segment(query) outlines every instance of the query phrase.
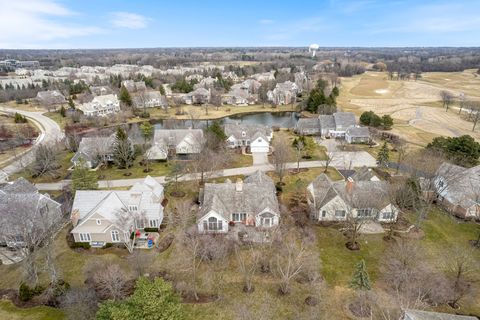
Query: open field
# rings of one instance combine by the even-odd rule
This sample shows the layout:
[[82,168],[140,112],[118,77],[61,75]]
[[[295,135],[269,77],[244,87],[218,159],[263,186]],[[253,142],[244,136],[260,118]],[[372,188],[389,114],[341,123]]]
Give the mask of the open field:
[[480,140],[480,129],[476,128],[475,133],[471,131],[472,123],[467,121],[464,116],[459,114],[454,105],[447,113],[442,107],[440,96],[441,90],[448,90],[457,97],[462,91],[469,99],[480,100],[480,78],[476,75],[474,70],[467,70],[463,72],[447,72],[426,73],[422,74],[422,79],[415,81],[405,81],[387,80],[387,73],[377,72],[370,72],[350,78],[342,78],[342,88],[338,102],[344,111],[352,111],[359,116],[362,112],[371,110],[381,115],[390,114],[394,119],[394,125],[392,132],[398,134],[413,144],[426,145],[433,138],[440,135],[451,136],[457,136],[468,134]]

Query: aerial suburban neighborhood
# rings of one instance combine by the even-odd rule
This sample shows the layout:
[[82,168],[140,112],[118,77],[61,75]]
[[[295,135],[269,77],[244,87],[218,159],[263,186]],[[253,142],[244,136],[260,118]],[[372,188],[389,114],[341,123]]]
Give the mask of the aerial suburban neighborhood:
[[257,320],[283,319],[480,320],[480,63],[478,11],[480,4],[472,1],[382,1],[220,2],[89,1],[54,0],[26,0],[14,2],[0,1],[0,156],[0,319],[163,320],[212,319]]

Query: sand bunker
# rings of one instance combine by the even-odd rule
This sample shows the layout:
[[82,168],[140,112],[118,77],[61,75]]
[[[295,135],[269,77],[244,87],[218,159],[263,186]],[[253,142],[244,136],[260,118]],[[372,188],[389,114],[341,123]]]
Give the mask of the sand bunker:
[[374,91],[376,92],[375,93],[384,95],[385,94],[386,94],[390,91],[386,89],[378,89]]

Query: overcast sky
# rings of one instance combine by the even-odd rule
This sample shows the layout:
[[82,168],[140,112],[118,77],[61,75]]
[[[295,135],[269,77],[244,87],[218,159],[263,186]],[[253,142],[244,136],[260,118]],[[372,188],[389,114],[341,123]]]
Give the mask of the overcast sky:
[[228,47],[251,46],[307,46],[311,43],[317,43],[321,46],[480,46],[480,0],[468,0],[443,1],[435,0],[289,0],[244,0],[240,1],[186,0],[167,1],[160,0],[0,0],[0,48],[111,48],[224,46]]

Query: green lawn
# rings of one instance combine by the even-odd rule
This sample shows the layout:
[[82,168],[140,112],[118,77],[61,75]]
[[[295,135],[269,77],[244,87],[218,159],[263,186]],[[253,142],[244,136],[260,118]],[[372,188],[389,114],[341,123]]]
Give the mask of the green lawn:
[[74,153],[70,152],[66,150],[61,150],[58,155],[60,167],[57,171],[57,176],[55,177],[47,175],[41,176],[33,179],[29,173],[29,169],[27,168],[14,174],[10,175],[10,180],[14,180],[20,177],[24,177],[34,183],[48,183],[58,181],[69,178],[69,173],[68,169],[73,165],[70,161],[74,154]]
[[35,320],[43,320],[64,319],[65,317],[64,313],[60,310],[55,308],[43,306],[36,307],[30,308],[19,308],[14,305],[10,301],[6,300],[0,300],[0,319],[11,320],[18,320],[22,319]]
[[[304,158],[300,160],[303,161],[326,160],[326,149],[324,146],[320,146],[314,141],[312,137],[304,137],[309,141],[309,145],[313,147],[309,152],[310,158],[306,159]],[[286,139],[291,147],[291,161],[296,161],[296,150],[292,144],[295,138],[299,136],[290,130],[282,130],[274,132],[273,139],[282,137]],[[303,151],[303,155],[306,155],[307,151]]]
[[64,129],[67,124],[71,121],[69,117],[62,117],[59,112],[47,112],[43,114],[48,117],[57,123],[58,123],[61,128]]
[[153,176],[162,176],[167,175],[170,171],[171,166],[169,162],[150,162],[149,168],[152,170],[147,173],[143,171],[146,167],[141,165],[142,157],[137,157],[134,162],[133,166],[127,169],[121,169],[117,168],[114,164],[111,164],[106,167],[98,168],[97,173],[99,180],[130,179],[137,178],[142,178],[148,175]]

